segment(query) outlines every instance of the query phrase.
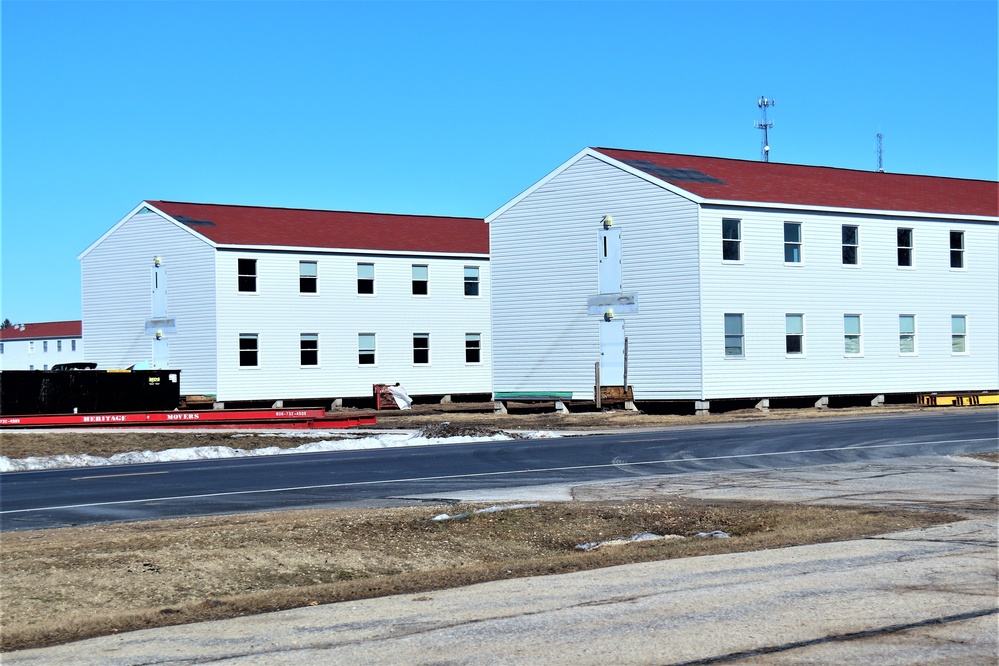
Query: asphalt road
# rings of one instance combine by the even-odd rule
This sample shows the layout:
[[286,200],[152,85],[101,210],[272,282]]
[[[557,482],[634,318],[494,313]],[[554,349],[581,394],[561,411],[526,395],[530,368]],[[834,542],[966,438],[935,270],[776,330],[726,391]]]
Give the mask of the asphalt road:
[[550,484],[568,484],[694,472],[773,469],[996,450],[999,446],[999,413],[993,409],[896,415],[887,417],[831,418],[784,422],[763,422],[645,431],[619,431],[578,437],[304,454],[267,457],[7,473],[0,475],[0,531],[47,528],[97,523],[294,508],[395,505],[409,498],[433,496],[445,499],[465,491]]

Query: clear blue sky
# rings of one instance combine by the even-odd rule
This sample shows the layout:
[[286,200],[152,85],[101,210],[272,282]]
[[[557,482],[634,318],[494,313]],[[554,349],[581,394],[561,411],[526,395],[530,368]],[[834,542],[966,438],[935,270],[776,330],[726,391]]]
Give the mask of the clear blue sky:
[[772,161],[867,169],[876,167],[875,136],[884,133],[884,164],[888,171],[995,180],[997,176],[997,2],[709,2],[505,3],[29,2],[3,1],[0,10],[2,30],[2,315],[20,323],[81,317],[78,254],[144,199],[484,217],[587,145],[759,159],[758,96],[773,97]]

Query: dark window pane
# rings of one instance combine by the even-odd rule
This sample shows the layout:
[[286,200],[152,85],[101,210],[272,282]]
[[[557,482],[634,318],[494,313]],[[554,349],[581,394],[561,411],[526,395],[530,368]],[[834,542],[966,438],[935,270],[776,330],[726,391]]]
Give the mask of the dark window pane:
[[723,241],[723,260],[730,261],[738,261],[740,258],[740,250],[738,241]]
[[412,291],[413,295],[428,295],[428,285],[427,281],[419,280],[413,280],[412,285]]
[[357,284],[358,294],[374,294],[374,279],[358,279]]
[[857,249],[858,248],[854,247],[847,246],[842,248],[843,260],[843,264],[853,265],[857,264]]
[[789,354],[798,353],[802,353],[802,339],[800,335],[786,335],[786,352]]

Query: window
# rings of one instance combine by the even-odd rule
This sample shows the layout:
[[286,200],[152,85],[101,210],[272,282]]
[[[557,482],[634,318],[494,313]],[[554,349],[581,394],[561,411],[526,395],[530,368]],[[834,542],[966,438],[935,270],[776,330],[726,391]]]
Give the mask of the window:
[[43,353],[47,353],[49,344],[48,341],[43,341],[42,349]]
[[913,230],[909,228],[897,228],[897,265],[901,267],[911,267],[913,264]]
[[465,363],[481,363],[481,335],[477,333],[466,333],[465,338]]
[[915,319],[915,315],[899,315],[899,350],[900,354],[916,354],[916,342]]
[[965,315],[954,315],[951,317],[952,339],[952,353],[957,354],[963,354],[967,353],[967,327]]
[[59,340],[56,343],[56,350],[57,352],[61,352],[62,350],[62,342],[63,341]]
[[466,266],[464,269],[464,292],[465,296],[479,296],[479,268]]
[[801,227],[801,223],[785,223],[784,224],[784,263],[801,263],[802,259],[801,252],[802,247]]
[[75,352],[77,347],[76,342],[76,340],[72,340],[71,343],[71,351],[73,351]]
[[722,219],[722,225],[723,247],[723,261],[741,261],[741,221],[736,219]]
[[428,295],[428,265],[412,265],[412,295]]
[[242,367],[258,367],[258,334],[239,334],[239,365]]
[[798,355],[803,354],[803,314],[788,314],[785,316],[786,322],[786,354],[794,354]]
[[318,266],[316,261],[300,261],[300,276],[299,281],[300,293],[318,293]]
[[960,231],[950,231],[950,268],[964,269],[964,232]]
[[844,354],[850,356],[858,356],[862,355],[861,315],[844,315]]
[[417,333],[413,335],[413,364],[429,364],[430,360],[429,355],[430,351],[429,338],[429,334],[423,333]]
[[28,366],[30,371],[34,371],[35,370],[35,366],[33,364]]
[[740,357],[744,356],[744,345],[743,314],[724,314],[724,321],[725,343],[725,354],[729,357]]
[[0,342],[0,354],[3,354],[4,352],[4,343]]
[[300,362],[302,366],[319,366],[319,347],[318,334],[300,334]]
[[358,363],[361,365],[375,365],[376,338],[375,334],[366,333],[358,334]]
[[29,341],[28,346],[28,353],[34,353],[34,341]]
[[256,292],[257,262],[253,259],[238,259],[238,291],[243,292]]
[[374,268],[374,264],[368,263],[357,263],[357,294],[375,294],[374,281],[375,275]]
[[47,371],[49,368],[50,367],[46,364],[44,365],[43,366],[43,370]]
[[859,265],[859,227],[851,225],[842,225],[842,265]]

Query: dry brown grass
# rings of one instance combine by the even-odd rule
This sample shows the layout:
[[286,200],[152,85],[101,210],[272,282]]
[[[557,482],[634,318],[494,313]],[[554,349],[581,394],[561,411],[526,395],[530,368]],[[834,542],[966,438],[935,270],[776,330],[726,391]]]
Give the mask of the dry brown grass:
[[[569,572],[629,563],[849,539],[953,519],[939,514],[845,509],[754,503],[707,503],[688,500],[545,504],[537,508],[479,514],[462,521],[431,522],[442,507],[293,511],[10,533],[2,534],[2,596],[0,649],[5,651],[46,645],[136,629],[209,620],[317,604],[403,593],[417,593],[497,579]],[[693,535],[718,529],[731,533],[732,539],[696,538],[644,542],[589,552],[575,550],[577,544],[642,533]],[[443,508],[452,514],[475,507],[464,505]]]

